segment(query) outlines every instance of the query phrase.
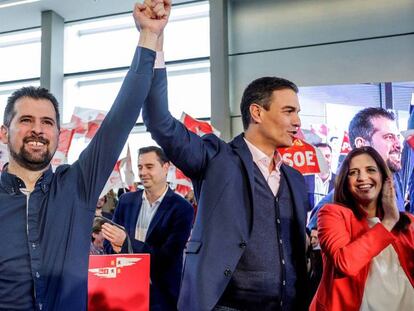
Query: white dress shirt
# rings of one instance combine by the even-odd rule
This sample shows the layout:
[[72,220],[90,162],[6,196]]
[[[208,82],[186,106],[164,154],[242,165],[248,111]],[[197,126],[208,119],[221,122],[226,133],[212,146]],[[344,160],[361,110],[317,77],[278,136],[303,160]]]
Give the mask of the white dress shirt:
[[165,190],[162,195],[158,198],[151,204],[149,202],[146,196],[145,190],[143,190],[141,207],[136,226],[135,239],[140,241],[145,242],[148,229],[152,220],[168,190],[168,184]]
[[324,182],[322,179],[319,175],[320,174],[315,174],[315,179],[314,198],[314,206],[316,206],[322,198],[324,198],[329,192],[329,186],[332,176],[332,172],[330,172],[328,177]]

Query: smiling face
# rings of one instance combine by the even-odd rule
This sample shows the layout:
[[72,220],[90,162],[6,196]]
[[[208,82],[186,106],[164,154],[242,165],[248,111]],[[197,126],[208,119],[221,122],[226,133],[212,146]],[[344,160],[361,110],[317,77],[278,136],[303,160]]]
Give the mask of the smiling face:
[[23,168],[33,171],[38,171],[42,170],[48,166],[57,148],[59,133],[56,118],[56,113],[52,103],[46,99],[35,99],[28,97],[22,97],[16,101],[14,108],[14,114],[9,127],[2,125],[2,141],[8,145],[11,157],[10,161]]
[[394,121],[383,117],[379,117],[371,120],[371,122],[374,128],[375,129],[371,139],[370,144],[373,148],[377,150],[386,163],[389,168],[392,172],[397,172],[401,170],[401,152],[400,135],[396,125]]
[[349,190],[355,201],[363,208],[367,210],[377,207],[378,197],[381,191],[383,182],[383,178],[379,169],[374,159],[369,154],[360,154],[351,159],[348,174],[348,182]]
[[155,152],[147,152],[139,155],[138,160],[138,171],[141,182],[145,189],[158,189],[166,186],[166,182],[169,164],[167,163],[161,164],[160,160]]

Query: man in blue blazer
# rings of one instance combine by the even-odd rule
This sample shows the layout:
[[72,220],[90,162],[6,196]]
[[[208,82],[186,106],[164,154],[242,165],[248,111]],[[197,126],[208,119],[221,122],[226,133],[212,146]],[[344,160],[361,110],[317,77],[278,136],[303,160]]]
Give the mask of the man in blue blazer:
[[190,234],[194,211],[192,206],[183,198],[172,191],[166,182],[169,162],[162,150],[158,147],[152,146],[139,149],[138,165],[139,175],[145,190],[127,193],[121,196],[113,218],[114,222],[125,227],[125,231],[107,223],[102,226],[104,237],[111,243],[107,243],[106,248],[108,252],[124,253],[128,252],[128,244],[126,238],[126,232],[130,239],[134,253],[149,253],[151,257],[150,274],[151,278],[150,295],[150,309],[163,311],[176,310],[180,284],[183,259],[183,251]]
[[155,69],[151,91],[143,108],[144,123],[155,141],[161,146],[173,163],[192,179],[196,196],[199,203],[194,228],[187,246],[183,277],[178,305],[179,310],[286,310],[306,310],[306,288],[305,229],[307,198],[303,176],[297,171],[283,163],[275,148],[291,146],[300,124],[297,88],[291,81],[274,77],[267,77],[255,80],[245,90],[241,104],[241,112],[245,131],[228,144],[213,135],[198,136],[189,131],[178,121],[172,117],[168,110],[166,70]]
[[318,202],[325,196],[334,188],[335,180],[336,175],[331,171],[332,155],[332,149],[330,145],[326,143],[318,143],[313,146],[319,149],[323,156],[328,166],[329,170],[328,172],[322,172],[318,174],[313,174],[304,176],[306,185],[307,186],[309,207],[308,210],[311,211]]

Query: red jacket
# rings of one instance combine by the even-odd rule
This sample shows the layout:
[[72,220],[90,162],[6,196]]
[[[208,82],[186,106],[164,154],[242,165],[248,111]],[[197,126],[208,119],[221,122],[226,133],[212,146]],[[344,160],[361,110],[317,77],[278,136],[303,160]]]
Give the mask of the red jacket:
[[327,204],[318,213],[318,233],[323,256],[323,273],[320,285],[313,299],[309,311],[341,310],[348,311],[359,310],[363,297],[365,284],[368,274],[372,257],[376,256],[391,243],[398,255],[400,263],[410,282],[414,286],[414,234],[413,215],[408,215],[412,221],[408,232],[389,232],[380,222],[370,229],[366,219],[358,219],[351,209],[335,204]]

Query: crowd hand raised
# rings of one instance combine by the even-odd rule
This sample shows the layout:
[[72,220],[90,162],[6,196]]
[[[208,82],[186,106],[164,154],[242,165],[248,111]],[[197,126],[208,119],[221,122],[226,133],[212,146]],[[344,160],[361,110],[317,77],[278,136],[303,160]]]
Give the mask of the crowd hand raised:
[[384,216],[382,222],[385,228],[389,231],[391,231],[399,219],[399,211],[397,205],[396,194],[394,186],[392,179],[389,176],[385,181],[382,190],[382,204],[384,212]]
[[143,4],[137,3],[135,5],[133,15],[137,29],[141,32],[145,31],[154,34],[158,36],[161,35],[167,23],[171,10],[171,0],[145,0]]
[[103,237],[108,240],[111,244],[114,251],[119,253],[121,251],[123,243],[124,243],[126,238],[126,234],[125,231],[115,226],[108,223],[103,223],[102,228]]

